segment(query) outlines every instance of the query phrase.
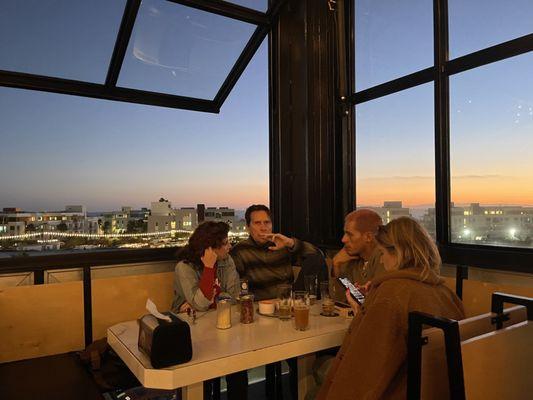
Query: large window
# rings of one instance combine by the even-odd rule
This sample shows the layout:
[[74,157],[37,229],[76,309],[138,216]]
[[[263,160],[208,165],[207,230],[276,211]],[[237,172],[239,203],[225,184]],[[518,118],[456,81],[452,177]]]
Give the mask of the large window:
[[255,25],[228,18],[218,15],[162,0],[144,0],[139,10],[118,82],[118,86],[211,100],[214,98],[255,29]]
[[458,57],[525,35],[532,33],[533,17],[533,2],[529,0],[496,1],[476,0],[448,0],[449,8],[449,43],[450,59]]
[[450,78],[451,198],[451,238],[454,242],[525,247],[533,247],[533,78],[529,72],[533,65],[533,53],[524,55],[454,75]]
[[106,75],[126,1],[122,0],[108,1],[104,0],[82,1],[77,0],[45,2],[9,0],[3,0],[0,9],[0,70],[5,70],[98,83],[105,83]]
[[[393,205],[415,216],[413,204],[428,204],[422,220],[430,230],[432,226],[446,261],[484,266],[520,268],[533,260],[533,186],[532,163],[533,101],[531,97],[533,82],[530,72],[533,68],[531,11],[532,2],[523,0],[508,2],[459,1],[451,0],[447,2],[414,2],[408,13],[402,2],[382,1],[354,1],[355,92],[353,96],[356,116],[356,202],[358,207],[370,206],[385,211]],[[448,2],[448,9],[431,9],[432,4],[443,8]]]
[[434,156],[433,85],[427,84],[403,92],[397,93],[364,103],[357,107],[356,116],[356,155],[357,187],[356,197],[358,208],[372,208],[381,215],[385,224],[398,216],[411,216],[422,221],[429,231],[434,234],[435,229],[434,212],[429,211],[434,208],[435,197]]
[[124,249],[174,246],[183,242],[201,219],[228,221],[236,238],[244,231],[243,210],[251,203],[268,203],[268,56],[266,40],[249,64],[222,108],[220,114],[213,114],[0,87],[0,171],[0,256],[37,255],[117,248]]
[[359,91],[417,71],[429,67],[433,64],[433,37],[432,14],[432,2],[427,0],[389,1],[362,0],[355,2],[356,21],[355,25],[356,71],[356,90]]
[[244,0],[229,2],[174,2],[162,0],[105,1],[59,0],[52,2],[24,2],[9,0],[2,4],[0,15],[0,133],[3,142],[0,151],[0,257],[107,250],[105,255],[85,258],[92,261],[119,260],[127,256],[130,261],[145,255],[164,258],[171,252],[109,253],[109,249],[132,249],[170,247],[183,244],[199,223],[210,220],[227,222],[231,226],[230,237],[236,241],[245,235],[244,210],[250,203],[269,203],[268,164],[269,145],[267,35],[275,15],[266,13],[268,2]]

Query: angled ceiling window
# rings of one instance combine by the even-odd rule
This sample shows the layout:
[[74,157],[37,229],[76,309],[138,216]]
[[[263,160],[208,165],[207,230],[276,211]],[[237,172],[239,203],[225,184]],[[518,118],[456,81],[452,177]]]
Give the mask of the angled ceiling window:
[[10,71],[98,83],[104,83],[115,43],[126,0],[109,1],[105,0],[94,0],[89,2],[82,0],[31,1],[3,0],[0,9],[0,69]]
[[267,0],[208,1],[204,0],[96,0],[89,2],[80,0],[28,1],[4,0],[0,9],[0,86],[37,90],[104,99],[209,112],[218,112],[244,70],[268,33],[283,1],[272,2],[273,6],[266,12]]
[[213,100],[254,32],[255,25],[163,0],[144,0],[139,10],[118,81],[118,86],[209,100]]
[[226,2],[231,3],[252,9],[265,12],[268,8],[268,0],[225,0]]

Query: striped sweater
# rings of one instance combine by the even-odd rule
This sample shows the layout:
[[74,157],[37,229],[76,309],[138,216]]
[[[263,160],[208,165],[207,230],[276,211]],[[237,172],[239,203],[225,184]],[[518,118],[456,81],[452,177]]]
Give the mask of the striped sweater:
[[295,244],[292,250],[285,248],[273,251],[267,248],[274,245],[270,242],[263,245],[258,244],[250,236],[249,238],[235,245],[231,251],[237,270],[241,278],[247,278],[250,290],[254,295],[256,300],[276,298],[278,286],[282,284],[292,284],[294,280],[292,265],[301,265],[301,258],[304,258],[312,254],[316,254],[318,250],[309,243],[293,238]]

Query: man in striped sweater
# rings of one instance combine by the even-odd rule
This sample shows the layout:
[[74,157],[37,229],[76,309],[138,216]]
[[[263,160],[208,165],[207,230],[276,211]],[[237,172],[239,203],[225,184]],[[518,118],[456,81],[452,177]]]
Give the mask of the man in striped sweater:
[[245,216],[249,238],[235,245],[231,252],[238,272],[241,277],[248,279],[249,287],[256,300],[277,298],[277,287],[282,284],[293,284],[294,278],[292,265],[302,265],[302,260],[310,256],[315,256],[319,253],[318,249],[309,243],[285,236],[279,233],[272,233],[272,224],[269,208],[264,205],[251,205],[246,211]]
[[[317,273],[315,267],[321,267],[326,268],[322,256],[317,248],[306,242],[277,233],[272,233],[272,222],[269,208],[264,205],[252,205],[246,210],[245,215],[249,238],[235,245],[231,251],[237,270],[241,278],[248,279],[249,289],[254,294],[255,300],[272,299],[277,297],[277,287],[282,284],[293,284],[294,278],[292,266],[297,265],[305,267],[302,260],[306,258],[311,266],[310,272]],[[268,399],[282,399],[281,378],[281,362],[266,365],[266,390]],[[293,398],[298,398],[297,391],[297,377],[296,358],[287,360],[290,370],[290,390]],[[306,268],[302,268],[302,274]]]

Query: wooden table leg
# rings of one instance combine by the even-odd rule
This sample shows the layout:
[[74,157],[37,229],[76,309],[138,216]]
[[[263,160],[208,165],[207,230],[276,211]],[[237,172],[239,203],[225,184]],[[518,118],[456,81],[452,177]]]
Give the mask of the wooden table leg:
[[203,400],[203,382],[199,382],[182,388],[182,400]]
[[314,353],[298,356],[297,371],[298,369],[298,400],[304,400],[307,392],[314,385],[312,371],[313,364],[316,358]]

